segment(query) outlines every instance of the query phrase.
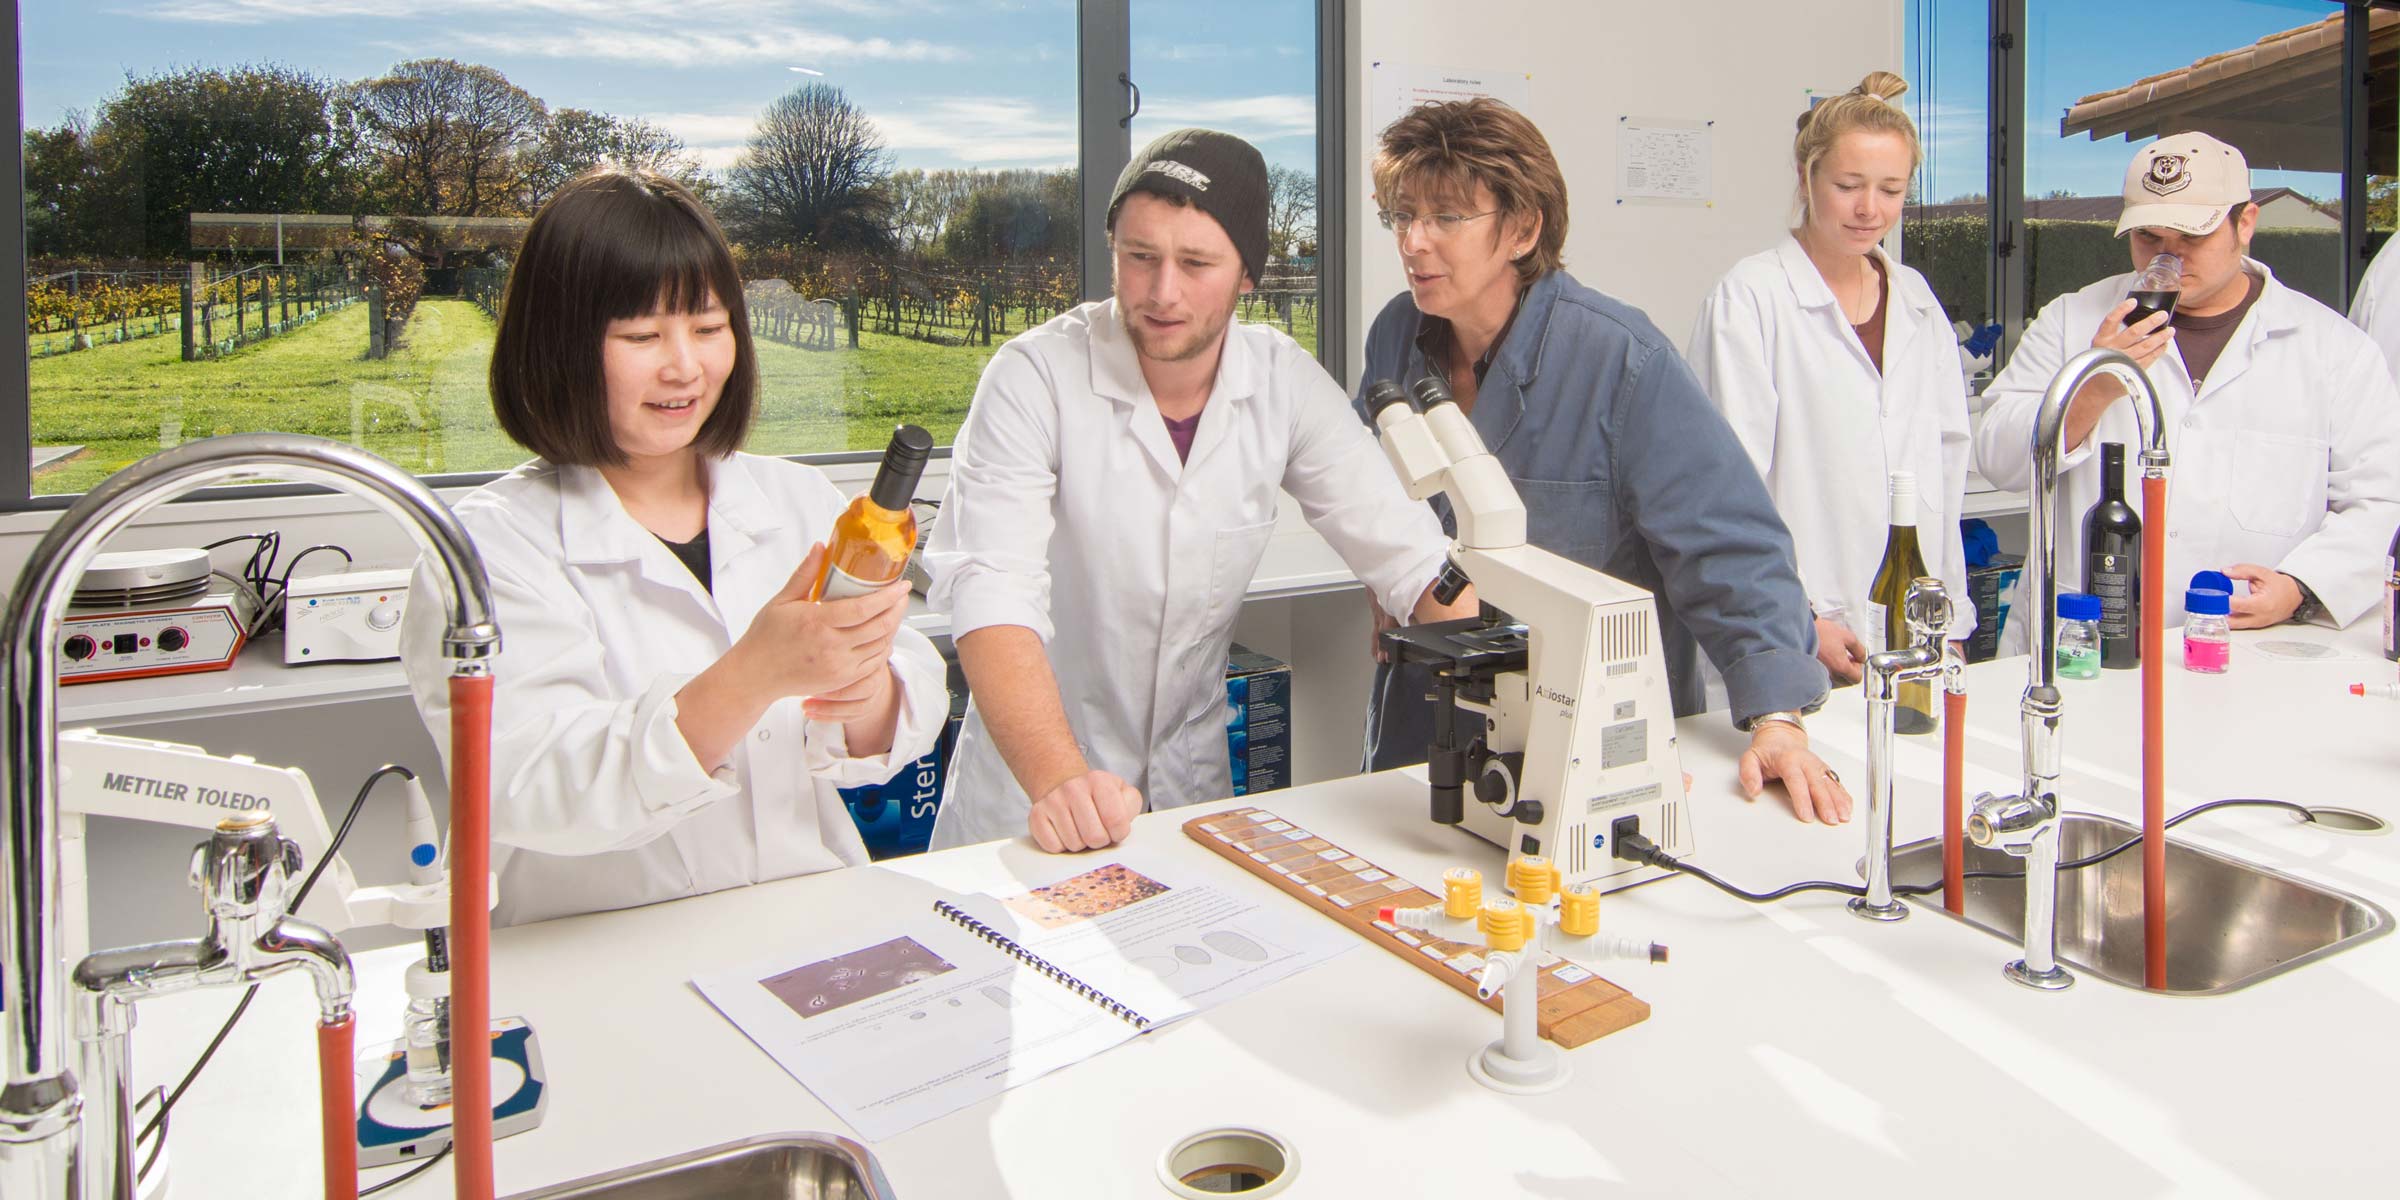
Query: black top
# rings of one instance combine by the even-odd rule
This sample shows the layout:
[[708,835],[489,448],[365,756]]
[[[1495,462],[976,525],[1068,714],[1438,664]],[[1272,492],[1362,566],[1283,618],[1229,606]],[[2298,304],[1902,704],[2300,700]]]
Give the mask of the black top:
[[676,542],[660,536],[659,540],[687,567],[704,589],[713,593],[709,539],[708,532],[705,528],[689,542]]

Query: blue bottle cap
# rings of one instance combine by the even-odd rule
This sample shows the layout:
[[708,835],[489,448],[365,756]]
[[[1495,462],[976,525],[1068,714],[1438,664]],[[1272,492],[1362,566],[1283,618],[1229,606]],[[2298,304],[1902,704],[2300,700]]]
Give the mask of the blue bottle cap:
[[2188,614],[2200,615],[2224,616],[2229,614],[2231,594],[2228,590],[2197,587],[2187,590],[2185,606]]
[[2189,585],[2190,589],[2206,589],[2226,592],[2229,596],[2233,591],[2233,583],[2230,577],[2221,572],[2205,569],[2195,573]]
[[2061,620],[2098,621],[2104,610],[2099,596],[2085,593],[2063,593],[2057,596],[2057,615]]

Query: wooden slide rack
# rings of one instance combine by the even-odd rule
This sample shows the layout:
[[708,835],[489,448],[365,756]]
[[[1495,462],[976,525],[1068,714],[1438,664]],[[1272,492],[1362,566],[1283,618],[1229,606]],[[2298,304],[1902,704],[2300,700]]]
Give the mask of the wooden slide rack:
[[[1440,903],[1440,898],[1313,833],[1260,808],[1239,808],[1194,818],[1182,826],[1188,837],[1470,998],[1475,999],[1474,973],[1481,967],[1483,946],[1446,941],[1381,923],[1374,918],[1378,907],[1408,908]],[[1571,1049],[1647,1019],[1649,1004],[1581,965],[1553,958],[1540,969],[1539,1031],[1543,1037]],[[1480,1002],[1497,1013],[1500,998]],[[1497,886],[1497,879],[1486,878],[1486,889]]]

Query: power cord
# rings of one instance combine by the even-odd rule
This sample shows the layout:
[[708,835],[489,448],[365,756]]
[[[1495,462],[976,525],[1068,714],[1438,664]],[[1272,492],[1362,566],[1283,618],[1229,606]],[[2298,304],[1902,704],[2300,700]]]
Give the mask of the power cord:
[[[1699,867],[1667,854],[1644,835],[1634,833],[1618,839],[1612,857],[1690,875],[1736,898],[1753,903],[1769,903],[1805,892],[1824,891],[1851,896],[1865,896],[1864,885],[1822,880],[1799,882],[1763,893],[1747,891]],[[2270,807],[2292,812],[2311,824],[2319,820],[2314,809],[2293,802],[2260,798],[2227,798],[2200,804],[2163,822],[2167,829],[2210,811],[2230,807]],[[2102,863],[2141,843],[2144,837],[2138,834],[2108,850],[2089,856],[2059,863],[2060,871],[2081,869]],[[1921,896],[1941,892],[1942,885],[1938,882],[1893,886],[1894,896]],[[1963,872],[1963,879],[2020,877],[2022,872],[1983,870]]]
[[314,553],[327,551],[340,554],[346,566],[355,563],[351,553],[344,547],[333,544],[315,544],[298,551],[285,565],[280,578],[276,581],[277,589],[271,600],[275,607],[273,623],[269,627],[281,626],[288,607],[288,592],[291,580],[300,564],[305,558]]
[[364,1188],[358,1194],[361,1200],[401,1185],[431,1170],[449,1155],[453,1147],[451,1143],[446,1143],[433,1156],[404,1172],[391,1178]]
[[[396,775],[415,780],[415,773],[405,766],[387,764],[370,773],[362,783],[345,816],[322,855],[293,894],[289,908],[296,913],[348,836],[374,786],[385,776]],[[246,990],[238,1003],[178,1084],[166,1097],[156,1114],[144,1126],[136,1140],[146,1140],[166,1123],[172,1110],[201,1073],[250,1007],[261,985],[253,982]]]

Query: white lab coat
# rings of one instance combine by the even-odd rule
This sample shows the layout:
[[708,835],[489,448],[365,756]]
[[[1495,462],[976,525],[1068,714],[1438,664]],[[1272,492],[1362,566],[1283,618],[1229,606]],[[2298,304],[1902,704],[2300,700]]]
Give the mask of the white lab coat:
[[[949,491],[925,552],[934,607],[951,612],[954,638],[998,624],[1028,627],[1044,640],[1071,729],[1088,763],[1133,782],[1155,811],[1231,795],[1223,674],[1234,621],[1276,523],[1279,489],[1294,496],[1311,526],[1339,552],[1385,610],[1404,619],[1439,569],[1447,542],[1429,506],[1410,500],[1339,386],[1291,338],[1261,325],[1231,325],[1187,463],[1179,460],[1112,300],[1080,306],[1005,344],[987,366],[954,449]],[[1025,835],[1030,801],[1003,762],[971,696],[931,844],[937,848]],[[1350,730],[1310,730],[1304,736],[1341,736]]]
[[2393,246],[2400,238],[2394,238],[2378,250],[2361,282],[2349,313],[2349,319],[2366,333],[2384,355],[2387,367],[2400,380],[2400,252],[2395,252]]
[[1800,578],[1813,610],[1822,616],[1840,608],[1844,625],[1874,648],[1883,633],[1870,622],[1869,593],[1884,552],[1890,520],[1887,479],[1892,471],[1909,470],[1917,480],[1919,509],[1915,516],[1921,555],[1953,600],[1952,639],[1965,639],[1976,627],[1958,525],[1971,442],[1956,334],[1923,276],[1875,249],[1887,272],[1883,369],[1878,372],[1836,299],[1798,241],[1787,235],[1779,246],[1742,260],[1720,282],[1703,305],[1686,358],[1746,448],[1792,535]]
[[[944,664],[924,636],[903,627],[890,658],[903,700],[890,752],[860,759],[848,755],[841,725],[807,720],[799,698],[776,701],[714,776],[700,765],[676,724],[676,691],[729,650],[848,501],[815,467],[744,454],[713,463],[708,515],[714,596],[658,539],[632,518],[597,470],[535,461],[472,493],[455,506],[488,571],[504,644],[494,664],[492,819],[501,924],[626,907],[865,862],[864,844],[835,789],[883,782],[934,745],[948,711]],[[420,564],[402,626],[402,657],[420,713],[449,761],[449,710],[439,585],[430,566]]]
[[[2372,341],[2330,308],[2281,284],[2263,264],[2247,262],[2264,287],[2196,395],[2179,351],[2173,348],[2145,373],[2159,394],[2171,457],[2165,588],[2168,625],[2181,624],[2184,593],[2194,572],[2249,561],[2306,581],[2324,605],[2331,623],[2344,626],[2369,611],[2380,595],[2385,551],[2400,520],[2400,393]],[[2130,271],[2057,298],[2045,306],[1987,392],[1991,401],[1976,436],[1976,467],[1995,486],[2031,490],[2031,432],[2044,393],[2067,358],[2087,348],[2104,314],[2127,294]],[[2111,405],[2082,447],[2062,457],[2054,520],[2061,591],[2082,579],[2082,518],[2101,493],[2098,445],[2112,441],[2127,445],[2126,501],[2144,510],[2137,462],[2140,437],[2131,399]],[[2145,538],[2161,536],[2157,516],[2142,510]]]

